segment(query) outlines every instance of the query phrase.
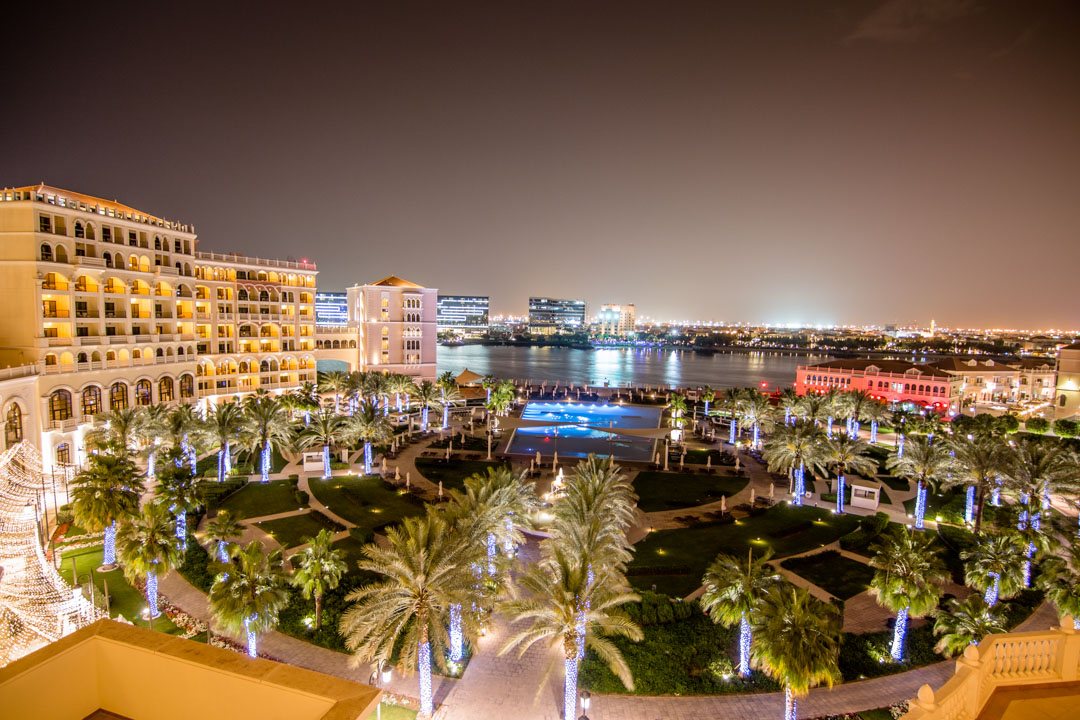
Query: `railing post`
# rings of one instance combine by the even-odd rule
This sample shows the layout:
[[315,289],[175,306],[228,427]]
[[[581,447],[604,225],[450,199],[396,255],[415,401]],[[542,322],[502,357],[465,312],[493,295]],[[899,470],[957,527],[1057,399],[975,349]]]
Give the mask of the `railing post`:
[[1067,613],[1061,620],[1060,626],[1056,630],[1062,634],[1061,640],[1062,648],[1060,655],[1061,665],[1058,670],[1061,681],[1069,682],[1076,681],[1078,677],[1078,666],[1080,666],[1080,635],[1076,631],[1073,617]]

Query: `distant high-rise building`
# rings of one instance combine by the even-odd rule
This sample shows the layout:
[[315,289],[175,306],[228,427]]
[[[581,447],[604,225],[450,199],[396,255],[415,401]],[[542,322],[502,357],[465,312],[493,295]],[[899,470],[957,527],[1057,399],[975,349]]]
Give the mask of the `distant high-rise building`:
[[346,326],[348,322],[347,305],[347,294],[343,292],[317,292],[315,296],[315,318],[317,326],[342,327]]
[[586,324],[586,302],[582,300],[573,300],[533,297],[529,297],[529,332],[536,334],[556,334],[564,332],[576,332],[584,328]]
[[469,334],[479,334],[487,331],[489,327],[489,297],[484,296],[438,295],[437,326],[438,331],[457,331]]
[[626,336],[634,333],[636,326],[636,308],[634,304],[606,304],[601,306],[599,314],[600,329],[601,335],[611,335]]

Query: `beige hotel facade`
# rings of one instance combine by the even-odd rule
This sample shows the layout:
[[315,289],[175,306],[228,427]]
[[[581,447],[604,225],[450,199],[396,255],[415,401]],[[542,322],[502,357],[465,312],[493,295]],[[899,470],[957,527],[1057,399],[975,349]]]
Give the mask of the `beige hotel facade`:
[[317,273],[315,264],[198,251],[194,226],[160,218],[112,201],[41,185],[0,190],[0,416],[4,424],[4,448],[26,438],[40,447],[46,471],[60,464],[80,464],[83,459],[83,436],[97,414],[113,409],[162,403],[211,403],[263,389],[279,393],[316,379],[314,299]]

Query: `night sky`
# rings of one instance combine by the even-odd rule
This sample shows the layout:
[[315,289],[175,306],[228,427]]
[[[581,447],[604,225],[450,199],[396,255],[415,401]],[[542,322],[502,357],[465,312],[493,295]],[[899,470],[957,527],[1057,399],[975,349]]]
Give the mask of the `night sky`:
[[1008,327],[1079,327],[1076,274],[1080,264],[1080,3],[1071,1],[865,0],[766,2],[500,2],[486,3],[359,3],[338,9],[316,3],[183,3],[175,8],[18,3],[6,7],[0,123],[0,186],[46,183],[118,200],[156,215],[196,224],[201,249],[313,260],[320,265],[319,288],[333,290],[395,274],[450,293],[489,294],[494,312],[524,313],[529,294],[637,304],[639,315],[663,319],[827,323],[908,323]]

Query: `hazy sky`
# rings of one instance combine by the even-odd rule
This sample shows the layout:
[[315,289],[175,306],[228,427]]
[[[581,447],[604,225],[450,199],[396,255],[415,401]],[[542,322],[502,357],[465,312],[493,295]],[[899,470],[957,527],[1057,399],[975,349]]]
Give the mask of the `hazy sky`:
[[524,312],[529,294],[637,304],[639,316],[736,321],[894,322],[1041,327],[1080,327],[1080,3],[1069,0],[897,0],[648,2],[414,3],[394,1],[333,7],[316,3],[182,3],[176,9],[21,3],[6,9],[0,124],[0,185],[51,184],[119,200],[154,214],[196,224],[202,249],[316,260],[322,289],[339,289],[394,273],[448,293],[489,294],[494,312]]

